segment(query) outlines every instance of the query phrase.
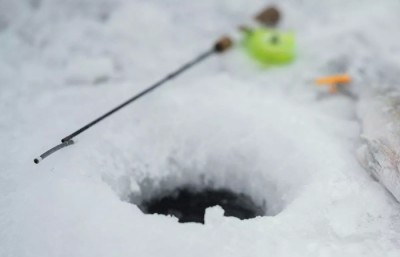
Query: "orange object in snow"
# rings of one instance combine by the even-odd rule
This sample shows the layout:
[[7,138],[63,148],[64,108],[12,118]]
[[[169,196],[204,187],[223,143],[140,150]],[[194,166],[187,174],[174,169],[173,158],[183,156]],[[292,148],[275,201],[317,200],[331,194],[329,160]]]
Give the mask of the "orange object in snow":
[[344,74],[337,74],[339,75],[335,75],[318,78],[315,83],[321,86],[325,85],[330,87],[329,88],[331,93],[336,93],[338,90],[338,85],[341,84],[345,84],[350,83],[352,79],[351,79],[350,75]]

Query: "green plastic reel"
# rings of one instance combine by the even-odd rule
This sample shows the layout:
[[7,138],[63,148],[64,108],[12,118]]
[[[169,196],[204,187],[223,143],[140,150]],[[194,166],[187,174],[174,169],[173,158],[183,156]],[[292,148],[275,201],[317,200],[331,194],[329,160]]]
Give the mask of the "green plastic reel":
[[287,64],[291,62],[295,59],[296,54],[295,43],[295,36],[293,32],[281,32],[277,30],[273,29],[261,28],[257,28],[246,33],[246,37],[244,41],[244,45],[249,54],[255,59],[260,62],[266,65],[280,65]]

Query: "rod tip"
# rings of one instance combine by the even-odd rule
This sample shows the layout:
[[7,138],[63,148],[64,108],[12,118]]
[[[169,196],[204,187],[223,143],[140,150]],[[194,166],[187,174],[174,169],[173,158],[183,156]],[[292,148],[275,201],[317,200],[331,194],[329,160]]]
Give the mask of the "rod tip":
[[39,162],[40,162],[42,158],[38,157],[40,158],[36,158],[33,160],[35,164],[39,164]]

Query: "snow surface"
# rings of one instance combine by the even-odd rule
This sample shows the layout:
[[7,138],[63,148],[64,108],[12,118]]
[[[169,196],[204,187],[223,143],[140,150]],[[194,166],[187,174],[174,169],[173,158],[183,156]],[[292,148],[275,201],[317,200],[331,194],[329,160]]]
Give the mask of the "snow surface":
[[362,122],[362,137],[364,142],[357,151],[360,162],[368,171],[389,190],[397,200],[400,200],[400,126],[399,121],[400,113],[399,90],[394,91],[390,90],[385,93],[377,92],[379,93],[364,95],[359,101],[357,110],[360,117],[363,117]]
[[[382,86],[382,64],[399,65],[400,50],[398,30],[400,3],[394,0],[367,1],[283,1],[278,3],[285,15],[282,27],[297,32],[299,56],[294,65],[264,70],[247,57],[239,46],[223,56],[214,57],[169,84],[78,137],[76,144],[50,157],[39,165],[34,165],[32,159],[55,144],[63,137],[206,49],[221,34],[231,32],[269,2],[259,0],[221,1],[135,0],[32,0],[20,1],[0,0],[0,141],[2,145],[0,183],[0,256],[219,256],[400,256],[400,207],[393,197],[358,164],[356,155],[361,129],[356,113],[357,100],[344,94],[330,96],[312,84],[315,77],[335,72],[348,71],[355,77],[350,96],[360,96],[363,91]],[[267,208],[266,216],[244,221],[222,216],[222,210],[216,206],[206,211],[206,224],[179,224],[175,218],[158,215],[145,215],[128,200],[139,201],[187,184],[200,188],[222,187],[247,194]]]

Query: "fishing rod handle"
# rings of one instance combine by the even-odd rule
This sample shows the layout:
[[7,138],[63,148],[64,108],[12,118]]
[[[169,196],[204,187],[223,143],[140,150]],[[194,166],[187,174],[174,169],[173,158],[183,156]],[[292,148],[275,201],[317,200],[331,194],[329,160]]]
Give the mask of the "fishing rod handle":
[[215,52],[220,53],[222,53],[226,51],[232,47],[233,46],[233,42],[231,38],[226,36],[225,36],[221,38],[215,43],[214,48]]

